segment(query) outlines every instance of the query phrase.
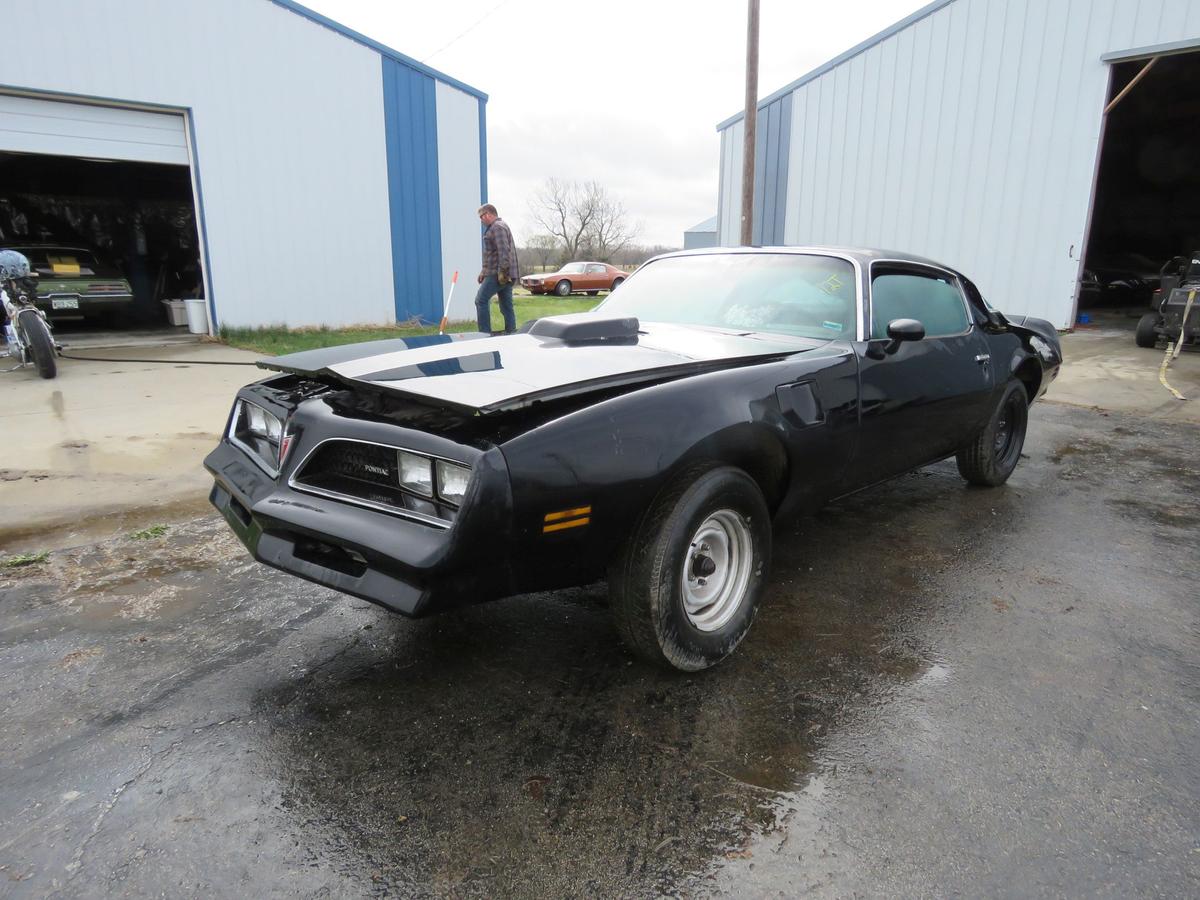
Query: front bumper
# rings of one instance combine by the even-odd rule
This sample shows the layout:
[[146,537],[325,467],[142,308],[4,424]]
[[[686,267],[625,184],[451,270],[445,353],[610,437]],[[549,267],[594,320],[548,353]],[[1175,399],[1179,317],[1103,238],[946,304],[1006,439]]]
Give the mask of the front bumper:
[[[473,481],[458,519],[446,529],[293,489],[287,482],[287,468],[278,476],[269,475],[238,447],[224,439],[203,462],[216,481],[209,499],[253,556],[266,565],[414,617],[512,594],[512,573],[504,537],[511,508],[507,471],[500,452],[486,452],[473,461]],[[303,460],[307,448],[330,436],[397,443],[397,431],[405,432],[401,441],[419,451],[420,435],[382,422],[330,420],[327,409],[306,420],[290,460]]]

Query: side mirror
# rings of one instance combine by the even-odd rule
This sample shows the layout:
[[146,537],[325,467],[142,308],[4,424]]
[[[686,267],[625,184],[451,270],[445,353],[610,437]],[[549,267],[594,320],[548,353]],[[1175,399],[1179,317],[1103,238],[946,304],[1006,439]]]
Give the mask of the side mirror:
[[890,342],[884,351],[889,355],[895,353],[901,343],[908,341],[919,341],[925,337],[925,327],[920,321],[913,319],[897,319],[889,322],[887,332]]
[[919,320],[903,318],[893,320],[888,324],[887,333],[889,340],[885,345],[878,339],[870,341],[867,353],[870,358],[878,360],[896,352],[902,342],[909,341],[917,341],[925,338],[925,327]]

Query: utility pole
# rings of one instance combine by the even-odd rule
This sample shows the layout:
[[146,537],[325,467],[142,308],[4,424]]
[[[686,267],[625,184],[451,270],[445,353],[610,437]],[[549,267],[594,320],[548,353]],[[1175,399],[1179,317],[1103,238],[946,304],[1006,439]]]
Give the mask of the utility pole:
[[753,242],[754,196],[758,64],[759,0],[748,0],[748,16],[747,47],[742,186],[741,245],[748,246]]

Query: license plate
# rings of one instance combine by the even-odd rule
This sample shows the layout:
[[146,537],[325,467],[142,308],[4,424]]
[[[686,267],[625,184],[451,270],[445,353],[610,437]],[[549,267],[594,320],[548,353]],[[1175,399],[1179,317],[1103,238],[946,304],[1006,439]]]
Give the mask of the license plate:
[[79,302],[77,298],[52,298],[52,309],[58,310],[61,309],[79,309]]

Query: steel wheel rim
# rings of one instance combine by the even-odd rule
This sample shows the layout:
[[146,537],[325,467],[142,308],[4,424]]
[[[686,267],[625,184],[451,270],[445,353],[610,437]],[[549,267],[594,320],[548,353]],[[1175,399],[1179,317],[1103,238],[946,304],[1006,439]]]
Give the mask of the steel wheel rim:
[[1016,431],[1017,415],[1014,399],[1010,398],[1003,406],[997,426],[994,447],[994,457],[998,460],[1004,460],[1011,450]]
[[681,590],[685,614],[691,625],[703,632],[717,631],[728,623],[741,607],[750,581],[753,559],[753,539],[746,519],[734,510],[722,509],[711,513],[697,528],[690,541],[681,572]]

